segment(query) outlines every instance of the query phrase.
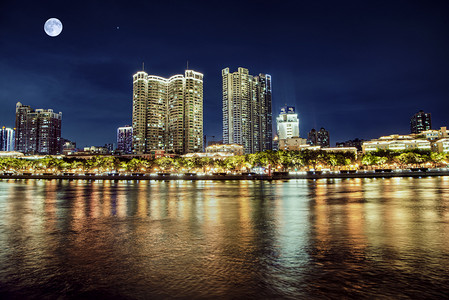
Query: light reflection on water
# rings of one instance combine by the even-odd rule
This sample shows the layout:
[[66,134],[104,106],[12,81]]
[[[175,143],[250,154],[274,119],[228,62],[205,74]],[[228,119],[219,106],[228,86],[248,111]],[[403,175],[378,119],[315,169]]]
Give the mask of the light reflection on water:
[[449,177],[419,178],[298,180],[284,181],[112,181],[0,180],[0,296],[26,298],[118,297],[145,298],[155,297],[298,298],[440,298],[449,293],[449,246]]

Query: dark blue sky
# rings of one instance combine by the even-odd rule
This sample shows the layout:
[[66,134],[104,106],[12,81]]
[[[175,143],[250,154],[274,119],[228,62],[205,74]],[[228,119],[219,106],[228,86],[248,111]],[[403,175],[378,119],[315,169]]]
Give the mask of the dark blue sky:
[[[310,129],[324,127],[329,130],[332,143],[358,137],[367,139],[394,133],[409,133],[409,118],[420,109],[432,113],[432,128],[449,125],[449,1],[240,1],[0,1],[0,126],[14,127],[15,103],[19,101],[35,108],[52,108],[63,113],[63,137],[76,141],[78,146],[99,145],[115,141],[116,128],[131,123],[132,103],[132,75],[140,70],[143,62],[148,73],[166,77],[184,72],[188,59],[190,68],[204,73],[204,131],[208,136],[222,137],[221,69],[229,66],[232,72],[240,66],[248,68],[252,74],[267,73],[273,76],[273,116],[277,115],[281,106],[286,104],[295,106],[300,118],[300,134],[304,137]],[[43,24],[50,17],[60,18],[64,27],[61,35],[52,39],[43,32]]]

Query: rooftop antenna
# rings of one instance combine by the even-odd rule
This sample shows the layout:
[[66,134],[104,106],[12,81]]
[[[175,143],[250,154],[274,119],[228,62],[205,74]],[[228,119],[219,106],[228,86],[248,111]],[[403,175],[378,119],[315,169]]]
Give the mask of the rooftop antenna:
[[142,71],[144,71],[144,61],[142,64]]
[[189,61],[187,59],[187,70],[189,70]]

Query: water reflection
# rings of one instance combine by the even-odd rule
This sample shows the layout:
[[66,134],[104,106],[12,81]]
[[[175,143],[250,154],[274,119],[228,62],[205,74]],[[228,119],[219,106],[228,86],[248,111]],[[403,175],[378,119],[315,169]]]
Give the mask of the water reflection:
[[388,297],[437,298],[448,293],[449,250],[447,243],[449,236],[449,177],[423,178],[355,179],[293,180],[285,182],[245,181],[118,181],[0,180],[0,241],[3,247],[0,253],[0,295],[19,297],[91,297],[100,293],[106,297],[166,297],[311,298],[357,298]]

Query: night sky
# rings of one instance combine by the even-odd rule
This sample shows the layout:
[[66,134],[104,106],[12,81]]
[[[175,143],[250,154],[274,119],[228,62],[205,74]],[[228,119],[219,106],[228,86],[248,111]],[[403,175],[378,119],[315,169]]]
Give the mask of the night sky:
[[[184,73],[188,60],[190,68],[204,74],[204,133],[218,141],[222,134],[222,108],[221,69],[228,67],[234,72],[239,66],[248,68],[253,76],[263,72],[273,76],[273,122],[283,104],[295,106],[300,118],[300,135],[305,138],[310,129],[323,127],[330,131],[331,144],[357,137],[367,139],[395,133],[409,134],[409,118],[421,109],[432,114],[432,127],[449,126],[449,1],[240,1],[0,1],[0,126],[14,127],[15,104],[19,101],[34,108],[50,108],[63,113],[62,136],[77,142],[78,147],[116,142],[116,127],[131,124],[132,106],[132,75],[141,69],[144,61],[147,73],[165,77]],[[43,30],[44,22],[53,16],[63,22],[63,32],[57,37],[48,37]]]

